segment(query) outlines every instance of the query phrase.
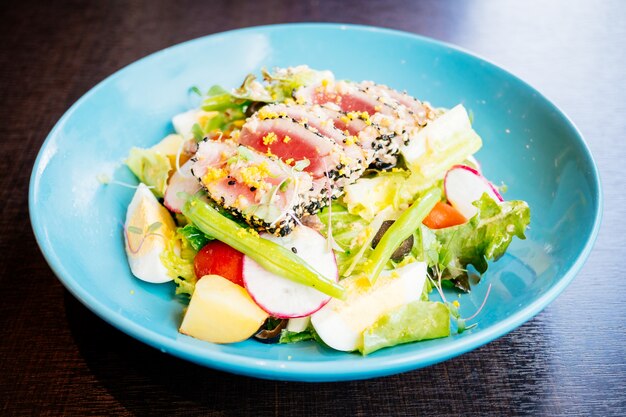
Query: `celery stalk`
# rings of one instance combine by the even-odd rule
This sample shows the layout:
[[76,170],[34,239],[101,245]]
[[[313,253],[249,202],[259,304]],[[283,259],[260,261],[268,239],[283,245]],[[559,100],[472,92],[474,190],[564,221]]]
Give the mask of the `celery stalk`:
[[336,298],[344,299],[344,288],[337,283],[323,276],[291,251],[275,243],[265,239],[243,228],[233,221],[223,216],[215,209],[195,195],[189,199],[181,211],[201,231],[223,242],[253,259],[268,271],[291,280],[316,289],[323,293]]
[[374,283],[398,246],[414,232],[436,204],[441,198],[441,190],[438,188],[433,188],[425,193],[421,198],[410,207],[392,224],[382,237],[368,261],[367,273],[369,273],[370,281]]

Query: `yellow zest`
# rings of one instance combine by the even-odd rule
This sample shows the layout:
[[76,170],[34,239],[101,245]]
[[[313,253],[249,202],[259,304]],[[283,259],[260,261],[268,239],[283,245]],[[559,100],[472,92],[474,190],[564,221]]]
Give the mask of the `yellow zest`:
[[240,169],[239,175],[241,176],[242,181],[246,186],[250,187],[254,187],[260,189],[268,190],[271,188],[269,183],[263,180],[271,174],[269,167],[266,161],[264,161],[257,165],[253,165]]
[[284,161],[287,165],[290,165],[294,163],[294,158],[290,158]]
[[346,166],[351,164],[353,161],[353,159],[344,155],[341,155],[339,161],[342,165]]
[[260,120],[273,119],[279,118],[279,114],[275,112],[270,111],[264,108],[257,113]]
[[272,144],[278,140],[278,139],[277,135],[273,132],[269,132],[269,133],[265,135],[262,139],[264,145],[267,146]]
[[202,178],[202,182],[205,184],[209,184],[223,178],[227,176],[227,173],[225,169],[221,168],[210,168],[212,167],[208,168],[206,173]]
[[291,140],[292,139],[288,136],[286,136],[283,138],[283,142],[285,143],[289,143]]

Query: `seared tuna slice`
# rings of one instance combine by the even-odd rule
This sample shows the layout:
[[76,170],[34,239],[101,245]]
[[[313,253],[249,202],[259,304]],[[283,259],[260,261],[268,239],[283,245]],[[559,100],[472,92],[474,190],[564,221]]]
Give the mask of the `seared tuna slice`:
[[383,90],[383,94],[374,94],[359,84],[342,81],[338,82],[328,82],[299,89],[294,94],[295,102],[321,104],[331,111],[340,111],[344,114],[336,118],[336,126],[340,129],[344,127],[350,132],[358,131],[359,144],[368,154],[368,162],[378,168],[383,168],[395,165],[400,145],[408,142],[408,128],[416,124],[409,109],[399,103]]
[[371,115],[380,112],[390,114],[393,112],[393,101],[386,103],[375,96],[369,94],[361,88],[358,84],[345,81],[338,81],[336,82],[325,82],[321,84],[308,86],[300,89],[294,92],[294,98],[298,104],[302,104],[306,103],[313,104],[323,104],[332,103],[336,105],[344,112],[365,112]]
[[357,138],[353,136],[350,132],[344,132],[345,128],[341,130],[335,127],[335,119],[341,116],[341,113],[331,111],[320,106],[314,105],[303,105],[271,104],[260,109],[257,115],[260,119],[266,119],[289,118],[300,124],[306,124],[309,130],[331,139],[340,146],[345,154],[345,158],[340,162],[345,166],[341,168],[344,172],[347,180],[342,182],[353,182],[360,176],[368,164],[366,161],[368,157],[366,152],[357,144]]
[[192,158],[191,174],[199,180],[211,199],[228,211],[242,218],[257,230],[283,236],[290,232],[303,214],[317,211],[321,206],[319,199],[312,196],[309,191],[312,187],[312,179],[307,173],[298,171],[276,158],[265,155],[230,141],[217,141],[207,140],[200,143],[197,154]]
[[243,145],[247,146],[269,155],[277,156],[289,165],[300,166],[313,177],[313,185],[310,190],[313,195],[318,195],[322,200],[322,204],[327,204],[329,198],[337,197],[341,192],[345,184],[355,180],[359,171],[359,161],[347,156],[345,150],[331,139],[318,132],[303,121],[298,122],[289,117],[270,118],[259,112],[247,120],[238,135],[234,135],[237,141]]
[[400,92],[382,84],[376,84],[370,81],[367,81],[360,83],[362,89],[369,94],[378,97],[388,97],[405,107],[406,107],[418,126],[422,127],[435,118],[436,114],[430,105],[415,98],[409,95],[405,92]]

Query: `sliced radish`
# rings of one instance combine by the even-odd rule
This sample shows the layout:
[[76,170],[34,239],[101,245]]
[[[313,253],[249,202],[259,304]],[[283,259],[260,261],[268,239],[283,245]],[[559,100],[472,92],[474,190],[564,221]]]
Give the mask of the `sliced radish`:
[[472,203],[480,199],[485,192],[497,202],[502,202],[503,198],[493,185],[475,169],[465,165],[456,165],[447,172],[444,181],[444,186],[447,199],[450,203],[455,208],[468,219],[476,215],[477,209]]
[[[246,255],[243,266],[243,276],[245,287],[258,305],[274,317],[285,318],[294,318],[307,316],[322,308],[331,298],[315,289],[274,274],[266,270]],[[268,234],[261,235],[265,238],[293,251],[307,263],[315,268],[317,272],[330,279],[338,281],[338,271],[334,253],[327,250],[327,243],[323,236],[314,230],[305,226],[298,226],[288,236],[278,237]]]
[[179,170],[175,172],[170,179],[164,196],[164,205],[171,211],[177,213],[181,213],[182,208],[186,201],[186,198],[180,196],[179,193],[185,193],[189,195],[195,194],[201,187],[199,181],[191,173],[191,167],[193,163],[191,160],[185,163]]

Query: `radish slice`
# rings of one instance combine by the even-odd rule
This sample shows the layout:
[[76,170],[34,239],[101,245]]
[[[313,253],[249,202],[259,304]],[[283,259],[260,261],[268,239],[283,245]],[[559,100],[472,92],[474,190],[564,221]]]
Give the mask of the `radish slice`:
[[498,202],[502,202],[503,198],[494,186],[475,169],[465,165],[456,165],[447,172],[444,181],[444,185],[447,201],[455,208],[468,219],[474,216],[478,210],[472,203],[480,199],[484,192]]
[[191,167],[193,163],[191,160],[185,163],[179,170],[175,172],[170,179],[164,195],[164,205],[171,211],[177,213],[181,213],[182,208],[186,201],[186,198],[181,198],[178,194],[182,192],[191,195],[195,194],[201,187],[200,183],[191,173]]
[[[308,316],[322,307],[332,298],[315,289],[274,274],[266,270],[249,257],[244,256],[243,275],[245,287],[258,305],[274,317],[283,318],[294,318]],[[293,251],[307,263],[312,266],[321,274],[329,279],[338,280],[338,272],[334,252],[328,251],[325,238],[314,230],[305,226],[298,226],[288,236],[278,237],[268,234],[262,234],[263,238],[270,240]]]

